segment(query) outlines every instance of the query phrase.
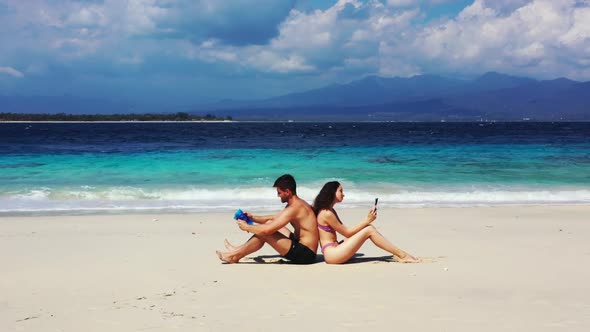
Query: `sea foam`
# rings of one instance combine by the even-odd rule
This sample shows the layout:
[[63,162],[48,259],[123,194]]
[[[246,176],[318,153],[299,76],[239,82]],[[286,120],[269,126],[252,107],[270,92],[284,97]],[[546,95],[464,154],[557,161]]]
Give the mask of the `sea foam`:
[[[72,212],[81,211],[159,211],[188,211],[199,212],[232,210],[238,208],[254,211],[263,211],[278,210],[283,206],[277,196],[274,188],[264,187],[224,188],[159,188],[113,187],[100,188],[86,186],[78,188],[54,189],[46,187],[32,189],[25,192],[0,193],[0,213],[58,211]],[[340,208],[371,207],[374,198],[378,197],[380,207],[460,207],[510,205],[565,204],[590,204],[590,188],[561,187],[549,188],[504,187],[432,188],[417,188],[386,186],[359,187],[352,184],[344,185],[345,198]],[[299,196],[311,203],[321,186],[299,186],[298,191]]]

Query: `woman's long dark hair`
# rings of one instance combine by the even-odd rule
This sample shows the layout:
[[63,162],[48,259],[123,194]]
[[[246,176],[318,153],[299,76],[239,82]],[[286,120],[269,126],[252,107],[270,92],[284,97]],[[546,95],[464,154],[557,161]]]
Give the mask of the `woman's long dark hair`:
[[316,197],[313,204],[313,208],[316,215],[317,216],[321,210],[325,209],[329,209],[334,201],[336,192],[340,186],[340,183],[337,181],[332,181],[326,183],[322,188],[319,193]]

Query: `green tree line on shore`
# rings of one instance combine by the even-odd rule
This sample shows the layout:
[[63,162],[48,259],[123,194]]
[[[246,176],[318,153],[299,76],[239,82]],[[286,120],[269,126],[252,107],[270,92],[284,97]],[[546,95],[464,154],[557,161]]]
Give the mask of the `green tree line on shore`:
[[201,115],[196,115],[183,112],[175,113],[155,113],[133,114],[67,114],[63,113],[47,114],[13,113],[0,113],[0,121],[227,121],[233,120],[231,116],[227,116],[224,118],[215,116],[211,114]]

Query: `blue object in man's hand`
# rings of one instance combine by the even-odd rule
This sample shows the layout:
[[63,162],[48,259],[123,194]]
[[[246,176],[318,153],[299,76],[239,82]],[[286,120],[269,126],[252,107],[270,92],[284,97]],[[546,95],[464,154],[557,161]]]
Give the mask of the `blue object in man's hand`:
[[241,219],[239,220],[244,220],[247,224],[252,225],[255,223],[240,209],[238,209],[234,215],[234,219],[236,220]]

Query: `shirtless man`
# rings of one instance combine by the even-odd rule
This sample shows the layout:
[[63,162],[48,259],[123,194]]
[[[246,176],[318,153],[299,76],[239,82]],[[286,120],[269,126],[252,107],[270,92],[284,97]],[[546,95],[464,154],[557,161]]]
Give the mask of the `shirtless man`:
[[[225,244],[228,252],[216,252],[219,258],[226,263],[236,263],[242,258],[260,249],[266,243],[272,246],[279,254],[295,264],[310,264],[316,262],[316,254],[319,238],[315,214],[311,206],[297,196],[295,179],[290,174],[285,174],[277,179],[273,185],[276,189],[282,203],[287,203],[286,207],[278,214],[274,216],[256,216],[246,213],[250,219],[258,224],[250,225],[242,220],[236,221],[240,229],[254,234],[247,242],[240,246],[234,247],[226,239]],[[294,229],[294,233],[285,227],[289,222]]]

